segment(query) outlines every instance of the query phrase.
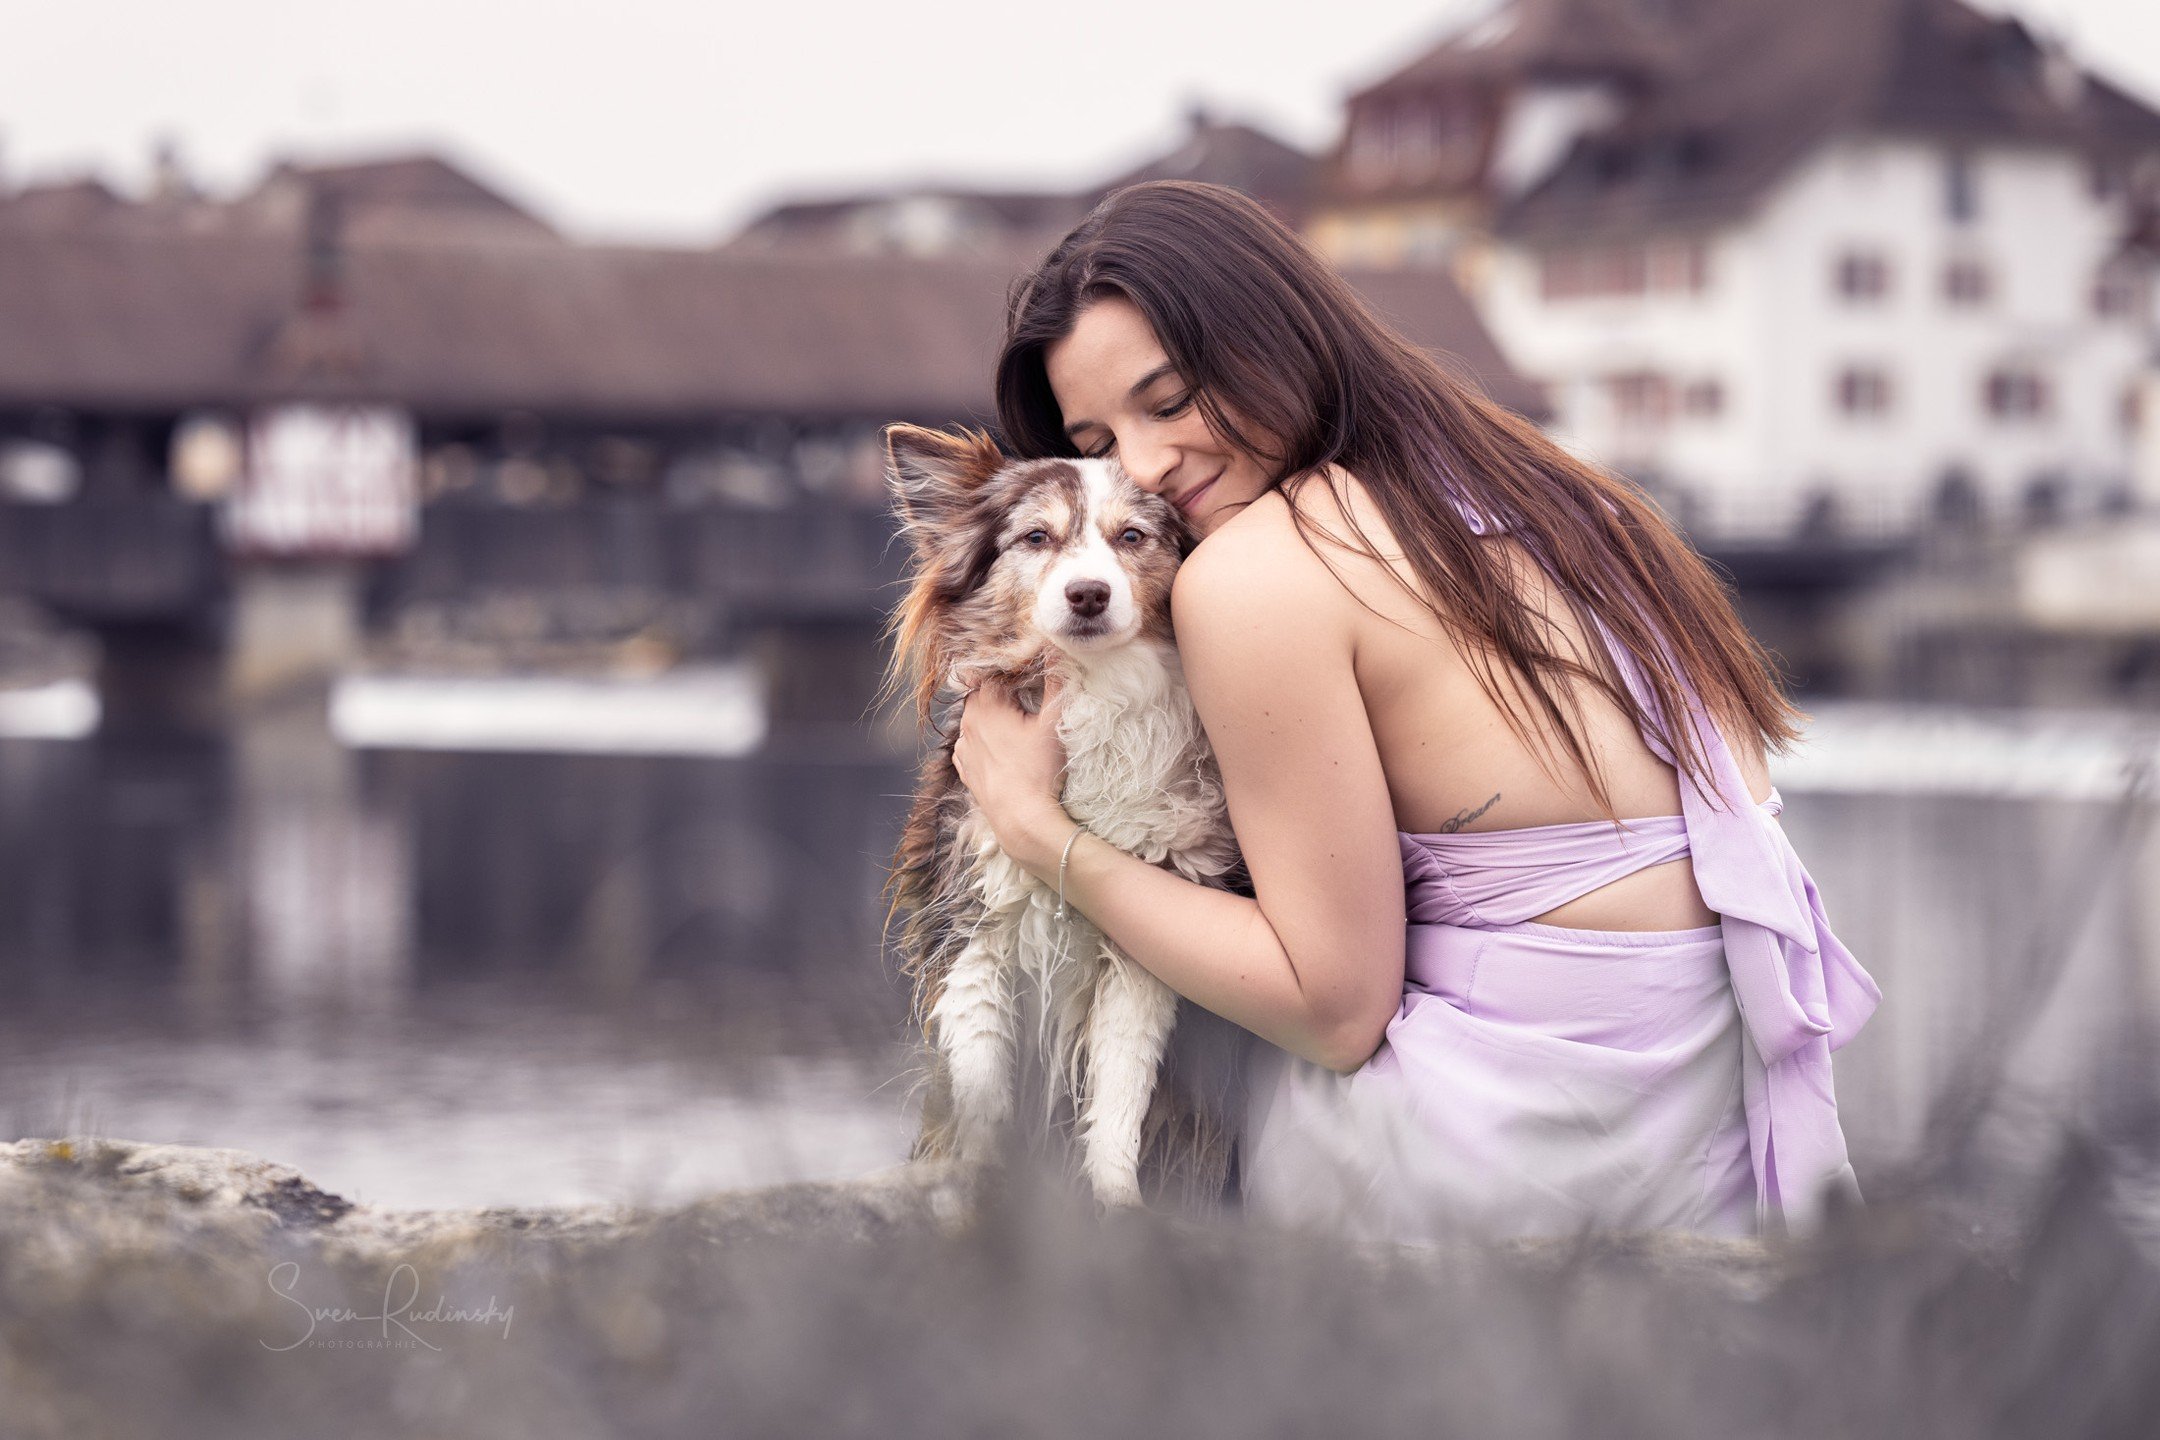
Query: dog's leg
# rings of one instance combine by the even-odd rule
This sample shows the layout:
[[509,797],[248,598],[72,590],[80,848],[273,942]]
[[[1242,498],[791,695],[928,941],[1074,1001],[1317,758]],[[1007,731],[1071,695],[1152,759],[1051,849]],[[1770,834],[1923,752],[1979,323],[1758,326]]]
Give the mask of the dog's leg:
[[1177,994],[1105,940],[1102,966],[1089,1015],[1086,1042],[1086,1089],[1081,1109],[1084,1164],[1095,1197],[1106,1204],[1138,1206],[1141,1202],[1138,1174],[1142,1128],[1176,1014]]
[[1012,1116],[1016,1065],[1016,1003],[1011,968],[987,936],[977,936],[953,962],[930,1012],[928,1028],[945,1064],[950,1083],[951,1123],[954,1155],[964,1163],[980,1163],[993,1158],[1001,1132]]

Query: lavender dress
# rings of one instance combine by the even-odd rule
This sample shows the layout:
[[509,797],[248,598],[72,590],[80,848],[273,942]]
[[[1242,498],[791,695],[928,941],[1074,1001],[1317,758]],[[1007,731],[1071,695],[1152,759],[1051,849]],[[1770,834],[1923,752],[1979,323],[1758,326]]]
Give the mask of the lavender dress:
[[[1487,832],[1400,835],[1408,921],[1405,996],[1380,1048],[1360,1070],[1344,1076],[1265,1043],[1258,1044],[1240,1159],[1245,1212],[1262,1221],[1371,1239],[1425,1242],[1461,1228],[1501,1235],[1565,1233],[1585,1228],[1674,1228],[1735,1237],[1809,1228],[1831,1187],[1859,1196],[1836,1110],[1830,1053],[1859,1031],[1881,998],[1877,985],[1831,931],[1812,881],[1776,820],[1783,800],[1752,803],[1738,762],[1698,707],[1689,716],[1709,759],[1714,794],[1682,781],[1682,815]],[[1646,867],[1686,856],[1718,926],[1675,931],[1607,932],[1542,925],[1529,919]],[[1624,678],[1647,711],[1650,700],[1640,673],[1615,646]]]

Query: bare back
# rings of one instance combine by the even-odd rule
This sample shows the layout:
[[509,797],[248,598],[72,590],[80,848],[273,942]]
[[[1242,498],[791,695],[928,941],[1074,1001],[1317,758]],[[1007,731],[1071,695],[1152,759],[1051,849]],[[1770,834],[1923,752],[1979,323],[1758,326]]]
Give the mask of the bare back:
[[[1399,829],[1416,833],[1504,830],[1603,818],[1603,813],[1546,722],[1533,715],[1530,730],[1550,747],[1543,763],[1486,691],[1458,643],[1418,597],[1426,594],[1373,500],[1355,476],[1335,470],[1268,493],[1226,524],[1265,544],[1279,563],[1329,567],[1354,649],[1353,666]],[[1692,928],[1716,923],[1695,887],[1690,863],[1684,859],[1644,869],[1536,918],[1545,923],[1587,929],[1638,931]],[[1681,809],[1676,772],[1652,753],[1623,711],[1591,687],[1577,687],[1582,731],[1601,768],[1612,803],[1621,817],[1672,815]],[[1495,535],[1479,541],[1511,551],[1523,596],[1552,622],[1560,639],[1582,650],[1579,624],[1516,542]],[[1754,798],[1767,797],[1770,785],[1757,746],[1735,747]],[[1289,513],[1293,502],[1312,533],[1318,556],[1300,537]],[[1384,561],[1366,557],[1345,511]]]

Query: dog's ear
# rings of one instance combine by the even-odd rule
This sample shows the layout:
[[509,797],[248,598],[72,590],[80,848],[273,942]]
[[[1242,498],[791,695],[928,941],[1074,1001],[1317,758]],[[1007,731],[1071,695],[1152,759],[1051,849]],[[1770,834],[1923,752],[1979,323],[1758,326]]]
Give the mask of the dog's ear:
[[883,431],[888,457],[887,478],[901,515],[910,524],[936,528],[965,512],[976,491],[1003,467],[1005,458],[987,434],[970,430],[956,434],[905,424],[892,424]]

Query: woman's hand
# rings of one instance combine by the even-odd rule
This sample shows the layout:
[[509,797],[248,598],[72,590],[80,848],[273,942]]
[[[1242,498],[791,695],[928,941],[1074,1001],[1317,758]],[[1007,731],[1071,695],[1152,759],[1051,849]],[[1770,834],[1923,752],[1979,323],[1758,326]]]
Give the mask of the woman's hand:
[[1041,712],[1029,716],[999,681],[985,681],[964,698],[954,758],[956,769],[1007,855],[1038,876],[1057,865],[1057,849],[1068,839],[1073,823],[1059,802],[1065,753],[1055,725],[1063,703],[1059,679],[1054,674],[1048,680]]

